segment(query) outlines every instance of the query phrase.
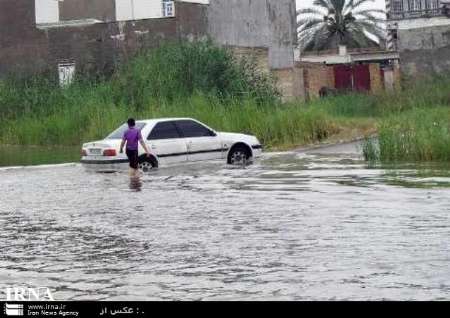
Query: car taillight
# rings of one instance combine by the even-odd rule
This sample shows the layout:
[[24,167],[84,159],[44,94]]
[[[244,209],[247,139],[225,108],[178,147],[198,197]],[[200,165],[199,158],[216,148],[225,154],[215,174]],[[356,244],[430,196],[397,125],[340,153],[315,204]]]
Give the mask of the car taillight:
[[115,149],[107,149],[103,151],[103,156],[116,156],[117,154]]
[[82,149],[81,152],[81,156],[87,156],[87,151],[84,149]]

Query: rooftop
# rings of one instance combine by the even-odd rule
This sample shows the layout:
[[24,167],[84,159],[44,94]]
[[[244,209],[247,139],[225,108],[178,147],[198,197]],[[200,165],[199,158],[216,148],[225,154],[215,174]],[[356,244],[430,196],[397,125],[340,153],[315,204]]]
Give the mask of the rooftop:
[[374,61],[394,60],[398,60],[400,57],[398,52],[372,48],[370,49],[346,49],[345,47],[341,47],[340,50],[333,50],[321,52],[313,53],[307,52],[300,55],[298,62],[320,63],[329,64],[348,64],[357,62]]

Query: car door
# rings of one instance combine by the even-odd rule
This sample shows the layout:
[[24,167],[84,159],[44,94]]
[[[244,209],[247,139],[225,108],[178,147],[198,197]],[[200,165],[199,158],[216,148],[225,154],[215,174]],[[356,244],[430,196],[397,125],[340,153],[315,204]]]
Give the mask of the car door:
[[197,161],[219,159],[223,158],[222,142],[215,132],[203,125],[193,120],[177,120],[175,123],[178,129],[186,141],[189,161]]
[[148,135],[147,142],[150,148],[151,152],[156,154],[160,164],[168,164],[185,162],[188,160],[187,153],[187,146],[186,141],[180,134],[173,121],[164,121],[156,124]]

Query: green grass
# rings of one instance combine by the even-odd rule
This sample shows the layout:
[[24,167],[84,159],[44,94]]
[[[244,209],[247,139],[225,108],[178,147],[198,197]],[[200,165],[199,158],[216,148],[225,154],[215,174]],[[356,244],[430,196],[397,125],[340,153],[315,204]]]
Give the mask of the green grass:
[[167,44],[157,49],[141,54],[119,68],[117,72],[107,79],[97,79],[87,76],[81,76],[69,87],[60,89],[52,78],[38,77],[25,80],[11,79],[0,82],[0,143],[16,145],[78,145],[83,142],[103,138],[128,118],[189,117],[196,118],[219,130],[255,134],[268,147],[283,147],[320,141],[335,133],[337,128],[322,108],[295,104],[281,104],[273,77],[258,71],[255,60],[251,57],[241,60],[236,60],[229,51],[215,46],[209,42],[190,43]]
[[0,144],[25,145],[79,145],[84,142],[103,138],[130,117],[141,119],[164,117],[193,117],[218,130],[254,134],[269,148],[281,149],[314,143],[328,139],[349,139],[379,132],[379,146],[372,141],[366,142],[364,150],[367,160],[393,161],[398,160],[435,160],[450,161],[448,123],[450,104],[450,78],[435,78],[417,83],[404,83],[403,91],[376,95],[352,94],[311,101],[307,103],[299,102],[281,103],[273,79],[268,75],[258,73],[254,59],[236,60],[228,50],[216,47],[209,42],[167,44],[158,49],[137,56],[108,78],[97,79],[83,74],[69,87],[60,89],[54,79],[44,76],[27,79],[11,79],[0,81]]
[[254,134],[268,147],[287,146],[310,143],[322,140],[335,133],[337,128],[326,113],[319,109],[310,107],[304,108],[293,105],[261,105],[252,100],[230,100],[225,104],[217,98],[197,95],[188,98],[178,99],[174,101],[150,104],[146,109],[130,111],[125,108],[112,106],[104,107],[98,105],[82,106],[78,108],[67,108],[45,117],[25,116],[18,120],[14,120],[5,123],[1,141],[6,144],[37,145],[77,145],[84,141],[102,139],[111,131],[119,126],[130,116],[141,119],[148,118],[173,117],[190,117],[195,118],[221,131],[240,132]]
[[366,140],[364,147],[364,154],[367,160],[371,161],[392,162],[416,162],[433,161],[446,162],[450,161],[450,107],[447,105],[439,107],[417,108],[382,119],[379,124],[379,129],[378,140]]

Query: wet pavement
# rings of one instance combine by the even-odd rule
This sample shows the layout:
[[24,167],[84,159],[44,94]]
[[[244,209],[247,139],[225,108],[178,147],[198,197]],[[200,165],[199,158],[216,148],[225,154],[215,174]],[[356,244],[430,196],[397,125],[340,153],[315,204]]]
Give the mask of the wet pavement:
[[137,179],[130,179],[126,173],[101,174],[87,172],[78,164],[14,168],[0,168],[0,290],[12,286],[45,286],[50,288],[56,300],[407,300],[448,300],[450,296],[450,175],[447,168],[433,166],[425,168],[408,165],[393,168],[370,167],[360,158],[358,145],[350,144],[299,152],[267,153],[255,164],[246,168],[228,167],[220,163],[197,164],[162,169]]

